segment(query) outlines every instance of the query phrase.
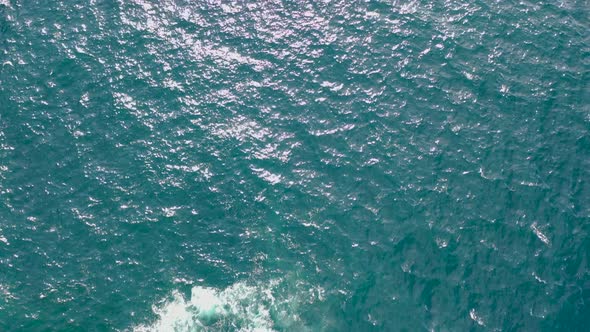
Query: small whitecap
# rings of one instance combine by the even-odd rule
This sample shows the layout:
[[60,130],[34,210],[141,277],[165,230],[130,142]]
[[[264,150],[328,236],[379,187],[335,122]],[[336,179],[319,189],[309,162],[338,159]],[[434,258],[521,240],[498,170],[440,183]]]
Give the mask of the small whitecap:
[[169,218],[175,216],[176,214],[176,210],[180,209],[180,207],[174,206],[172,207],[168,207],[162,208],[162,209],[164,216]]
[[532,276],[539,282],[545,284],[547,284],[547,282],[541,278],[534,272],[532,272]]
[[471,319],[477,323],[477,324],[481,326],[485,326],[485,324],[483,320],[478,314],[475,310],[476,309],[471,309],[469,313]]
[[421,52],[420,53],[419,55],[420,57],[425,55],[429,53],[431,50],[431,48],[428,48],[426,49]]
[[252,169],[260,178],[265,180],[271,184],[274,185],[280,183],[282,179],[282,176],[278,174],[275,174],[261,168],[252,168]]
[[540,240],[547,245],[550,245],[550,242],[548,238],[538,227],[536,222],[534,222],[530,227],[534,233],[539,239]]
[[376,18],[380,17],[380,14],[377,12],[370,11],[365,13],[365,18]]
[[448,245],[448,240],[437,237],[435,241],[436,241],[438,247],[442,249],[442,248],[446,248]]

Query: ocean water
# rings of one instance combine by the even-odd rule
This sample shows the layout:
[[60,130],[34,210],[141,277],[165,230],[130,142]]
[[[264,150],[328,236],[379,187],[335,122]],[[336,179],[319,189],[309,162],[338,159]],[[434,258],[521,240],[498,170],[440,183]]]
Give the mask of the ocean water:
[[440,0],[326,0],[210,1],[166,0],[0,0],[0,331],[588,331],[590,324],[590,5],[587,0],[526,1]]

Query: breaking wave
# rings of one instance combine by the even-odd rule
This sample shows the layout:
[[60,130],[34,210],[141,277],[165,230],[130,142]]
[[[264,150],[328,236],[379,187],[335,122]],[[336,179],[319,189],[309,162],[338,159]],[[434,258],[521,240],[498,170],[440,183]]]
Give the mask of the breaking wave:
[[153,307],[158,319],[150,325],[141,325],[134,328],[134,332],[156,332],[230,331],[251,332],[264,332],[289,330],[304,331],[309,330],[298,314],[301,305],[323,299],[323,290],[318,287],[310,287],[303,282],[297,283],[293,288],[279,280],[275,280],[262,284],[251,285],[246,282],[238,282],[224,289],[218,289],[210,287],[196,286],[192,288],[190,299],[185,298],[180,292],[176,291],[172,294],[172,298],[161,305]]

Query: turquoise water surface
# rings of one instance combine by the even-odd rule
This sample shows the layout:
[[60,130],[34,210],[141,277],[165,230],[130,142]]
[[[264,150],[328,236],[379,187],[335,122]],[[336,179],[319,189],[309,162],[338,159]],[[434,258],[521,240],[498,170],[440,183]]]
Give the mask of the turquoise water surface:
[[590,327],[590,7],[587,0],[533,1],[433,0],[429,1],[287,0],[248,1],[128,0],[0,0],[0,331],[588,331]]

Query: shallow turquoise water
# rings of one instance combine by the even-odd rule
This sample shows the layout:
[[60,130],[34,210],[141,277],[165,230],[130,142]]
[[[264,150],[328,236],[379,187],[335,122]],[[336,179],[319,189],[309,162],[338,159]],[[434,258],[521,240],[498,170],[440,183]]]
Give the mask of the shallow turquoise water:
[[511,1],[190,1],[170,0],[72,1],[0,0],[0,331],[584,331],[590,326],[590,6],[587,1],[523,2]]

